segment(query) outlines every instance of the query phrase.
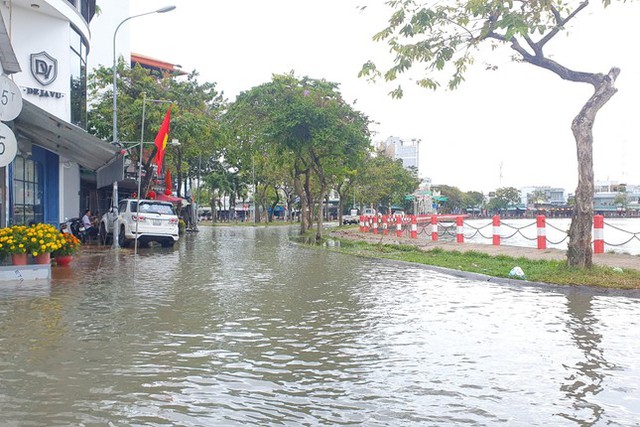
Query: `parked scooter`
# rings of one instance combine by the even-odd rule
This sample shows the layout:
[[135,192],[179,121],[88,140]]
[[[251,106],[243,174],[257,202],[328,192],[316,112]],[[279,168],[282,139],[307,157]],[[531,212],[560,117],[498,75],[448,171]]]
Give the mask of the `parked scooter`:
[[64,233],[71,233],[76,237],[83,243],[85,243],[86,237],[85,228],[83,224],[81,219],[77,217],[69,219],[65,218],[65,222],[60,224],[60,231]]

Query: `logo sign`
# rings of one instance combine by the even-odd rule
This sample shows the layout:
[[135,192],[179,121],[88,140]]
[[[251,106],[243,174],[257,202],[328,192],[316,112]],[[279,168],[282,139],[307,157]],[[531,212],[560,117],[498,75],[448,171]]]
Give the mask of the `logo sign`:
[[23,103],[21,91],[17,85],[5,75],[0,75],[0,121],[10,121],[15,119],[21,112]]
[[38,82],[44,86],[51,84],[57,77],[58,68],[57,64],[57,60],[50,56],[45,51],[30,55],[31,73]]
[[8,165],[13,161],[16,156],[17,152],[17,143],[16,138],[14,134],[10,128],[3,123],[0,123],[0,167],[4,167]]

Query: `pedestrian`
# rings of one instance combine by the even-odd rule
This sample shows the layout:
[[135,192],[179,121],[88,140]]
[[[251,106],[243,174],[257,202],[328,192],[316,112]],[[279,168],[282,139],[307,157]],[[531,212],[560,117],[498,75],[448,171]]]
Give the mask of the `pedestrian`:
[[86,209],[82,218],[82,223],[85,229],[85,235],[93,237],[97,236],[97,228],[93,226],[91,210],[90,209]]

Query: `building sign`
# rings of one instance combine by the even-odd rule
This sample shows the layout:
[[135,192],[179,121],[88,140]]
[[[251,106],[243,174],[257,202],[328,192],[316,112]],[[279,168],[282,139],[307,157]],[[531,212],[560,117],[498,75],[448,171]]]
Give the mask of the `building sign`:
[[58,69],[57,60],[44,51],[30,55],[30,67],[32,75],[38,82],[44,86],[46,86],[54,82],[57,77]]
[[21,92],[17,85],[5,75],[0,75],[0,121],[10,121],[15,119],[21,113],[23,102]]
[[3,123],[0,123],[0,168],[9,165],[14,159],[17,153],[17,143],[15,135],[9,127]]
[[51,98],[60,99],[64,97],[64,93],[60,92],[28,87],[22,87],[23,92],[28,95],[31,95],[39,97]]

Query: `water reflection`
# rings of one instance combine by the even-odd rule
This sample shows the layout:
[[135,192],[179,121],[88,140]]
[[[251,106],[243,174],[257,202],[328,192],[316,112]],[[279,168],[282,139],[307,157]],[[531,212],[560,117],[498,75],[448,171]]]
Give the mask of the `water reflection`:
[[640,306],[638,299],[551,287],[512,286],[466,280],[414,266],[342,255],[290,243],[296,228],[201,228],[202,232],[185,237],[175,249],[142,248],[134,265],[131,251],[94,249],[66,271],[55,269],[53,281],[40,288],[0,289],[0,424],[13,425],[361,425],[634,425],[640,413],[640,369],[635,359],[640,352]]
[[597,424],[601,419],[604,409],[594,401],[593,397],[603,390],[603,382],[606,375],[604,370],[610,370],[615,367],[605,359],[601,346],[602,336],[597,332],[598,320],[594,314],[592,308],[594,296],[584,292],[576,291],[570,291],[566,293],[568,318],[567,328],[576,347],[582,353],[578,360],[572,366],[566,365],[569,374],[560,388],[572,403],[573,413],[562,412],[559,414],[581,426],[591,426]]

